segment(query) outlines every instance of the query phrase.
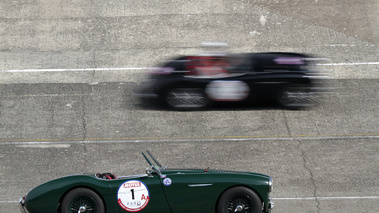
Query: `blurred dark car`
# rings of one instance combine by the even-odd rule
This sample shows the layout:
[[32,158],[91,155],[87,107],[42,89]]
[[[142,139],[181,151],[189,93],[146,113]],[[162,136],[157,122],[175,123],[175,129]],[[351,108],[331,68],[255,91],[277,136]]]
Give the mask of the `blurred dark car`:
[[260,100],[274,100],[283,107],[289,109],[300,109],[312,106],[315,104],[321,85],[320,77],[317,70],[315,70],[313,65],[316,58],[309,55],[296,53],[274,52],[269,53],[249,53],[230,55],[212,55],[186,56],[178,57],[172,60],[167,61],[158,67],[152,69],[149,75],[149,82],[145,83],[137,94],[142,98],[158,98],[163,104],[169,108],[177,110],[190,110],[203,109],[209,107],[215,102],[254,102]]

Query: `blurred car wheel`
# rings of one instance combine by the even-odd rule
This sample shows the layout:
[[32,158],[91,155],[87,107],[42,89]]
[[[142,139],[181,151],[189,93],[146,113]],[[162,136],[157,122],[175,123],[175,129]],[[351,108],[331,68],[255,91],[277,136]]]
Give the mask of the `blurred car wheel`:
[[190,110],[203,109],[209,106],[211,102],[206,96],[201,88],[173,88],[168,90],[167,91],[164,98],[164,100],[165,104],[170,108],[177,110]]
[[294,85],[290,86],[286,86],[281,89],[278,94],[277,100],[281,106],[282,106],[287,109],[292,109],[294,110],[307,108],[313,106],[314,102],[314,98],[310,88],[308,87],[310,86],[298,85]]

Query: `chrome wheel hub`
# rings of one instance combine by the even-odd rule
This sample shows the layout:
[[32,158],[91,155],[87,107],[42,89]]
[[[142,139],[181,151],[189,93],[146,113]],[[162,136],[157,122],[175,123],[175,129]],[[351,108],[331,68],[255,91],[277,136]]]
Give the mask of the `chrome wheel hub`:
[[238,195],[233,198],[228,202],[227,211],[227,212],[232,213],[232,212],[247,213],[252,213],[252,206],[253,204],[250,198],[246,196],[242,195]]
[[242,212],[244,208],[242,205],[238,205],[234,211],[235,212]]
[[85,206],[81,206],[79,209],[78,213],[82,213],[86,212],[86,207]]

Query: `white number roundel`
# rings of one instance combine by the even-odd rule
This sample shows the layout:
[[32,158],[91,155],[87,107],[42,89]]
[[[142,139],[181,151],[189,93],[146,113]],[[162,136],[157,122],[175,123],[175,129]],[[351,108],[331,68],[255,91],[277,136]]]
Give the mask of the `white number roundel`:
[[205,91],[208,96],[213,100],[218,101],[240,101],[244,99],[248,96],[249,92],[249,86],[245,83],[241,81],[229,81],[215,80],[217,81],[213,81],[208,84]]
[[118,194],[118,204],[125,210],[131,212],[137,212],[143,209],[147,206],[148,203],[150,198],[148,189],[145,184],[140,181],[136,180],[132,180],[125,182],[119,187]]

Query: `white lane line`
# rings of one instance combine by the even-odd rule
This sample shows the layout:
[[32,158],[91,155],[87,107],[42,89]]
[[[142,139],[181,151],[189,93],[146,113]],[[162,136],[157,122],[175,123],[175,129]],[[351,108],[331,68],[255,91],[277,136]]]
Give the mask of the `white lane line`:
[[379,199],[379,196],[357,196],[353,197],[309,197],[291,198],[273,198],[274,202],[276,200],[302,200],[300,201],[309,200],[342,200],[346,200],[363,199]]
[[0,203],[18,203],[20,201],[0,201]]
[[146,67],[127,67],[125,68],[90,68],[72,69],[20,69],[6,70],[0,71],[1,74],[1,72],[8,73],[27,72],[63,72],[74,71],[78,72],[87,71],[116,71],[135,70],[146,70],[150,68]]
[[49,143],[51,144],[26,144],[16,145],[17,147],[24,148],[70,148],[71,146],[71,144],[64,144],[58,143],[60,144]]
[[12,98],[17,97],[17,98],[22,97],[76,97],[85,96],[85,94],[26,94],[24,95],[7,95],[1,96],[0,94],[0,97],[8,98]]
[[355,63],[332,63],[318,64],[316,65],[323,66],[350,66],[365,65],[379,65],[379,62],[357,62]]
[[[287,201],[304,201],[309,200],[313,201],[317,199],[318,200],[351,200],[370,199],[379,199],[379,196],[357,196],[353,197],[308,197],[290,198],[273,198],[274,201],[282,200]],[[20,201],[0,201],[0,203],[17,203]]]
[[[62,72],[75,71],[79,72],[84,71],[115,71],[136,70],[146,70],[151,68],[149,67],[125,67],[123,68],[87,68],[69,69],[71,68],[63,69],[20,69],[4,70],[0,71],[0,73],[2,72],[7,73],[28,72]],[[379,65],[379,62],[353,62],[351,63],[332,63],[318,64],[316,65],[323,66],[348,66],[369,65]]]

